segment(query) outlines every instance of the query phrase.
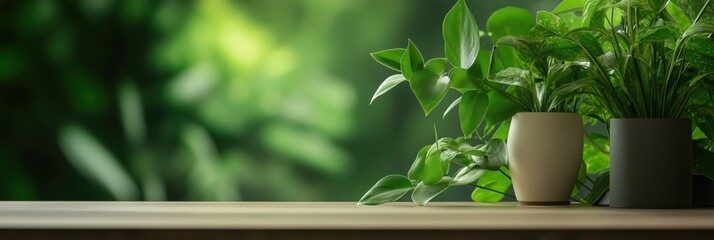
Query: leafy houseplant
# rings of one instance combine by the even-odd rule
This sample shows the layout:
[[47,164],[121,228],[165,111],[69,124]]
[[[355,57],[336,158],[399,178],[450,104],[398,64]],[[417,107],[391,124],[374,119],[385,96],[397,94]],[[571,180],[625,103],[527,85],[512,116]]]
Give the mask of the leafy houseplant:
[[[582,27],[554,36],[582,49],[596,77],[589,90],[606,112],[600,113],[603,119],[612,117],[610,130],[612,155],[610,203],[612,207],[677,208],[691,206],[691,171],[692,163],[691,122],[688,118],[695,112],[711,113],[710,107],[689,104],[690,98],[712,75],[710,52],[714,43],[708,36],[714,32],[714,23],[708,7],[710,1],[666,1],[662,0],[632,1],[589,0],[584,3]],[[695,4],[694,7],[683,4]]]
[[[572,112],[577,108],[579,91],[589,79],[583,75],[586,66],[571,62],[557,61],[549,55],[553,51],[529,51],[528,47],[533,48],[546,40],[538,33],[552,30],[551,16],[544,13],[538,15],[538,22],[510,34],[530,36],[522,38],[512,38],[510,43],[494,51],[488,56],[488,52],[480,49],[479,31],[473,16],[463,0],[459,0],[446,16],[443,25],[446,58],[435,58],[424,63],[423,57],[413,42],[409,41],[406,49],[391,49],[371,54],[378,62],[401,73],[389,77],[379,87],[372,100],[376,98],[403,82],[408,82],[425,113],[429,114],[442,100],[451,87],[463,95],[450,105],[445,114],[458,105],[459,118],[464,137],[438,139],[434,144],[421,148],[407,176],[390,175],[380,180],[360,199],[360,204],[374,205],[397,200],[412,190],[412,200],[419,205],[423,205],[450,186],[472,185],[476,187],[472,198],[478,201],[485,190],[509,196],[499,181],[491,180],[499,177],[510,179],[507,166],[508,161],[505,140],[510,118],[520,111],[539,112],[559,111]],[[565,202],[570,197],[577,176],[579,180],[585,179],[584,166],[580,166],[582,144],[576,144],[566,159],[571,162],[561,188],[565,187]],[[581,119],[576,114],[567,114],[572,124],[570,142],[582,143]],[[489,31],[492,19],[503,18],[503,14],[514,14],[533,23],[532,17],[527,11],[513,8],[507,8],[496,12],[489,20]],[[592,203],[603,191],[592,191],[582,202]],[[453,176],[449,176],[451,163],[462,166]],[[470,143],[472,137],[484,143],[475,145]],[[516,56],[527,61],[508,61]],[[549,187],[552,182],[545,181],[540,187]],[[501,57],[499,62],[494,61],[497,51]],[[551,201],[535,197],[535,202]],[[501,70],[489,77],[493,70]],[[514,175],[514,183],[518,183],[518,177]],[[519,182],[530,182],[526,177]],[[452,67],[447,71],[447,64]],[[546,154],[540,158],[548,158]]]

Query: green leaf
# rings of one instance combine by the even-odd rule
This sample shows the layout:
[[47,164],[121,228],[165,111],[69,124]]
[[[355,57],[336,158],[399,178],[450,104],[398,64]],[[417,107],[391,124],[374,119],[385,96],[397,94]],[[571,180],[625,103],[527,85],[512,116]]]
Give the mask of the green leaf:
[[508,138],[508,134],[510,126],[510,120],[506,120],[508,121],[503,122],[491,137],[491,138],[495,138],[507,140]]
[[495,82],[508,85],[519,86],[527,86],[527,80],[530,74],[530,72],[526,70],[514,67],[509,67],[496,73],[489,77],[489,81]]
[[407,79],[411,81],[413,73],[418,72],[424,69],[424,62],[422,54],[412,41],[408,39],[408,46],[405,52],[400,61],[401,63],[401,68],[402,73]]
[[443,58],[437,58],[427,61],[427,62],[424,69],[436,75],[441,75],[444,73],[446,65],[448,63],[447,59]]
[[[502,192],[506,192],[511,184],[511,180],[501,173],[497,171],[489,171],[479,178],[478,185],[486,187]],[[471,197],[473,201],[480,202],[496,202],[500,201],[505,195],[481,188],[477,187],[472,193]]]
[[[676,24],[682,32],[690,27],[692,23],[691,22],[681,8],[676,5],[677,4],[671,4],[671,3],[667,5],[666,9],[667,11],[672,17],[676,22]],[[676,0],[672,2],[677,2]]]
[[[497,43],[503,36],[519,36],[526,35],[535,24],[532,14],[526,9],[509,6],[499,9],[492,13],[487,22],[487,29],[491,34],[492,42]],[[517,58],[518,54],[517,50],[511,46],[503,46],[499,45],[498,52],[499,60],[506,66],[521,66]]]
[[705,34],[714,34],[714,22],[710,21],[702,21],[695,23],[683,33],[682,38],[686,39],[693,36]]
[[422,182],[417,185],[414,190],[412,194],[412,201],[416,204],[420,206],[426,205],[429,201],[449,187],[450,179],[445,179],[434,185],[427,185]]
[[417,155],[416,158],[410,168],[408,172],[408,177],[410,180],[417,181],[422,181],[424,176],[425,168],[425,163],[429,149],[431,148],[431,145],[427,145],[420,150]]
[[659,42],[667,40],[675,41],[679,36],[679,31],[677,26],[672,23],[666,23],[661,20],[651,26],[646,28],[640,32],[637,36],[636,44],[644,43]]
[[605,0],[588,0],[585,4],[583,11],[582,20],[582,25],[588,27],[586,26],[599,27],[603,27],[603,23],[605,18],[602,7],[606,2]]
[[552,13],[545,11],[538,11],[537,13],[536,22],[535,26],[530,30],[529,35],[541,39],[548,37],[555,36],[561,36],[565,35],[568,31],[568,24],[558,16]]
[[71,165],[87,178],[106,188],[113,197],[118,200],[135,200],[138,194],[138,190],[135,183],[130,176],[110,151],[82,127],[74,125],[68,125],[61,128],[59,134],[59,142],[60,148]]
[[464,0],[459,0],[456,4],[447,14],[443,22],[443,35],[445,42],[445,53],[449,62],[453,65],[463,69],[467,69],[471,67],[476,59],[480,46],[479,31],[475,19]]
[[514,115],[519,112],[523,111],[523,108],[498,92],[488,92],[489,104],[489,110],[486,115],[487,126],[493,126],[497,124],[510,119]]
[[442,162],[440,156],[440,151],[436,150],[437,151],[430,151],[426,160],[425,165],[425,172],[423,180],[424,184],[429,185],[433,185],[438,183],[442,180],[443,176]]
[[370,104],[378,97],[387,92],[399,84],[408,80],[401,74],[396,74],[389,77],[384,81],[382,82],[373,96],[370,102]]
[[401,48],[396,48],[394,49],[390,49],[372,53],[370,54],[376,61],[385,66],[396,71],[400,71],[401,67],[401,60],[405,53],[405,49]]
[[475,162],[480,168],[490,170],[497,170],[502,167],[507,166],[508,160],[506,144],[505,140],[499,139],[491,139],[485,144],[481,150],[486,153],[486,157],[475,157],[474,160]]
[[579,9],[584,7],[586,0],[563,0],[554,8],[552,12],[556,14],[570,10]]
[[701,175],[706,177],[714,181],[714,152],[712,152],[714,146],[713,142],[707,139],[702,139],[694,141],[693,156],[694,160],[693,173],[695,175]]
[[359,200],[358,205],[376,205],[384,203],[396,201],[406,194],[408,191],[412,190],[412,184],[409,179],[401,175],[388,175],[380,180]]
[[[449,76],[451,80],[450,83],[450,87],[457,90],[462,93],[473,90],[479,90],[483,91],[484,89],[483,85],[477,77],[470,74],[468,70],[458,68],[454,68],[449,71]],[[475,68],[478,65],[474,65]]]
[[461,102],[459,106],[459,116],[461,128],[463,133],[465,137],[469,136],[480,126],[484,119],[489,106],[489,100],[487,94],[475,91],[467,91],[462,97]]
[[[688,16],[690,21],[693,22],[704,6],[708,0],[673,0],[672,2],[674,3]],[[714,19],[714,6],[714,2],[711,2],[702,15],[702,20],[710,20]]]
[[420,71],[413,74],[410,79],[410,86],[427,116],[437,105],[438,105],[448,92],[450,80],[448,76],[443,76],[435,75],[428,71]]
[[449,105],[447,109],[444,113],[442,117],[443,118],[445,118],[447,114],[461,102],[462,98],[463,97],[459,97]]
[[486,173],[486,170],[475,167],[471,167],[467,166],[462,168],[458,171],[450,184],[452,186],[459,186],[468,184],[473,182],[477,180],[483,175]]
[[594,174],[609,168],[610,167],[609,148],[609,138],[600,134],[591,133],[588,140],[588,135],[584,135],[583,159],[587,168],[588,174]]
[[591,205],[597,203],[604,193],[609,189],[610,183],[610,173],[609,169],[604,171],[600,172],[594,181],[593,186],[592,185],[593,190],[589,194],[584,197],[584,200]]
[[694,66],[700,70],[709,72],[714,70],[714,39],[706,37],[692,37],[687,41],[686,46],[685,57],[686,61]]

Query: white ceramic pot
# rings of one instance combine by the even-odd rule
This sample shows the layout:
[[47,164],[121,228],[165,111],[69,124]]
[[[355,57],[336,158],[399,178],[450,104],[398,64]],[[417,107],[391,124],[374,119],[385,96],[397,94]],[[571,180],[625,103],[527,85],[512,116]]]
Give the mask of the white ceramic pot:
[[582,159],[583,138],[582,119],[580,115],[573,113],[557,113],[524,112],[514,115],[510,127],[507,146],[509,160],[508,164],[517,200],[522,204],[531,205],[554,205],[569,204],[570,195],[576,183]]

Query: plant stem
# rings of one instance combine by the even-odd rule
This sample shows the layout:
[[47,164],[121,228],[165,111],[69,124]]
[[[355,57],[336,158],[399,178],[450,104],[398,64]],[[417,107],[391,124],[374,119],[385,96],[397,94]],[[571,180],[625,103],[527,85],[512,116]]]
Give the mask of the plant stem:
[[608,151],[607,151],[594,141],[589,134],[585,131],[583,131],[586,138],[590,144],[594,146],[597,150],[605,154],[608,154],[609,156],[610,152]]
[[473,186],[477,188],[481,188],[487,190],[498,193],[511,198],[514,199],[518,199],[515,196],[507,193],[503,192],[487,187],[478,185],[478,184],[471,183],[467,184]]

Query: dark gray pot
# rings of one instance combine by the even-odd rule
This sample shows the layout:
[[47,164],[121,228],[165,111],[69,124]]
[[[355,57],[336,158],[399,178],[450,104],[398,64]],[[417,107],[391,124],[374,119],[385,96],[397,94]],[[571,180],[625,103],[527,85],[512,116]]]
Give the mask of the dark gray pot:
[[692,161],[691,120],[687,119],[611,119],[610,138],[611,161],[610,178],[610,207],[619,208],[688,208],[692,206]]
[[714,181],[704,176],[696,175],[693,178],[693,206],[698,207],[714,207]]

